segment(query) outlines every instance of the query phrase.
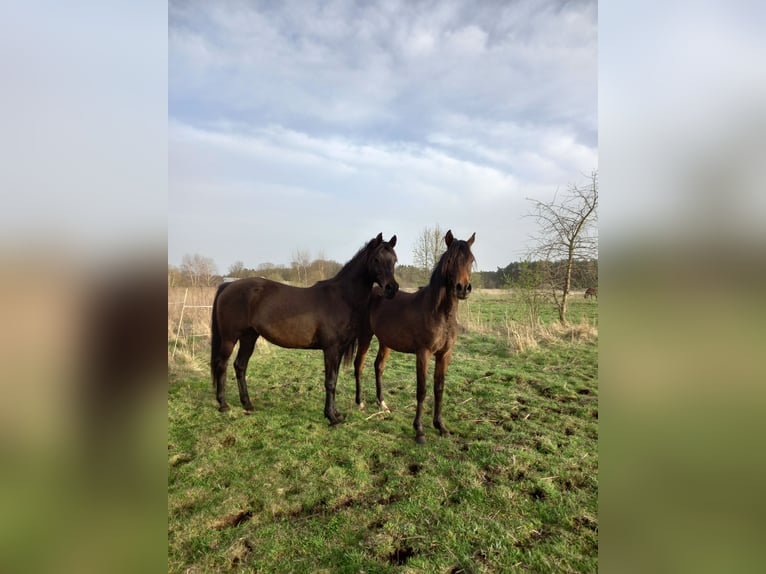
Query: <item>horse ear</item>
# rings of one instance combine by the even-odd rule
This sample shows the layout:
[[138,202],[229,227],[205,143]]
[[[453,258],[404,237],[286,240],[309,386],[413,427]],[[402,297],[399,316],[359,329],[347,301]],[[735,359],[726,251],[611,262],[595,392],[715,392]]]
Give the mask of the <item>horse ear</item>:
[[383,240],[382,233],[382,232],[378,234],[373,241],[373,247],[376,247],[381,244]]
[[475,231],[467,241],[468,246],[471,247],[473,244],[475,240]]
[[397,239],[396,235],[393,235],[389,242],[390,247],[395,247],[397,240]]
[[445,242],[448,248],[450,246],[454,238],[452,233],[449,229],[445,236]]

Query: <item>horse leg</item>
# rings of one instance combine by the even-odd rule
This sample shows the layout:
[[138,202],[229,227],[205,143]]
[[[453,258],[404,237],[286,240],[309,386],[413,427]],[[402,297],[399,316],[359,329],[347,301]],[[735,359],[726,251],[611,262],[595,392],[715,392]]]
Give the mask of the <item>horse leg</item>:
[[241,337],[239,343],[239,350],[234,365],[239,391],[240,400],[243,407],[246,411],[253,411],[254,408],[249,397],[246,382],[246,372],[249,360],[253,352],[259,334],[253,329],[248,329]]
[[354,370],[356,389],[356,395],[355,399],[359,410],[364,410],[365,406],[361,394],[361,379],[364,367],[364,363],[371,341],[371,336],[368,337],[366,333],[359,337],[356,356],[354,362]]
[[216,395],[219,405],[219,411],[224,412],[229,410],[225,395],[226,379],[226,373],[229,357],[231,356],[236,341],[222,341],[215,355],[212,367],[214,383],[215,383]]
[[416,356],[417,374],[417,391],[416,396],[417,400],[416,415],[413,423],[416,433],[416,442],[422,444],[426,442],[425,434],[423,429],[422,420],[423,405],[426,394],[426,383],[428,364],[430,357],[430,352],[426,350],[417,352]]
[[390,410],[383,399],[382,382],[382,378],[386,362],[390,354],[390,349],[379,343],[379,350],[375,362],[376,394],[378,404],[381,411],[390,412]]
[[444,425],[441,417],[442,401],[445,382],[446,372],[451,359],[452,353],[451,349],[444,353],[436,355],[434,378],[434,406],[433,421],[434,427],[440,431],[441,436],[448,436],[451,435]]
[[342,421],[342,415],[336,410],[335,397],[335,389],[341,360],[340,353],[336,350],[325,349],[324,353],[325,365],[325,384],[326,396],[324,413],[330,422],[331,427],[338,424]]

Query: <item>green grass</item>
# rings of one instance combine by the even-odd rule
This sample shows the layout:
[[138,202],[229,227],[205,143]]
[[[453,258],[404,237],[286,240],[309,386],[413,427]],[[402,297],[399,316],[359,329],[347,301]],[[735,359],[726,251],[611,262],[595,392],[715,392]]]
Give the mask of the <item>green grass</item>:
[[[442,417],[453,436],[443,439],[430,423],[432,388],[428,388],[425,446],[414,443],[414,356],[392,352],[384,378],[385,399],[392,413],[376,413],[372,364],[376,347],[368,355],[363,387],[367,413],[356,410],[352,369],[342,370],[337,391],[338,408],[347,416],[344,424],[330,428],[323,416],[324,397],[322,352],[283,349],[259,343],[248,370],[250,392],[256,411],[247,415],[240,409],[232,367],[227,392],[232,411],[219,414],[204,361],[199,369],[171,367],[169,391],[168,559],[170,572],[248,571],[259,572],[510,572],[516,571],[567,572],[596,571],[598,543],[598,404],[596,340],[556,341],[524,353],[513,353],[503,336],[493,335],[489,315],[496,315],[510,300],[499,296],[473,298],[472,311],[487,314],[483,329],[466,328],[460,335],[447,376]],[[584,312],[597,313],[597,306],[588,302]]]

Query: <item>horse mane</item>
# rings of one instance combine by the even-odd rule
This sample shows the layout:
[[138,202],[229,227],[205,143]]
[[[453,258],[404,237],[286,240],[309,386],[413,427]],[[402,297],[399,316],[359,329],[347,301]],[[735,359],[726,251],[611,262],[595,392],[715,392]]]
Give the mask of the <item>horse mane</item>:
[[363,255],[365,255],[367,251],[371,249],[375,239],[373,239],[365,243],[350,260],[346,262],[338,272],[334,276],[317,282],[316,285],[328,283],[342,277],[356,267],[362,259]]
[[447,295],[446,291],[447,283],[446,270],[448,261],[452,261],[454,257],[454,252],[451,256],[449,251],[455,251],[449,249],[442,254],[432,272],[428,285],[420,290],[432,293],[432,309],[435,313],[439,309],[444,299]]
[[336,275],[340,275],[343,271],[351,268],[355,264],[362,260],[363,256],[367,257],[372,249],[375,239],[373,238],[364,244],[350,260],[346,263]]

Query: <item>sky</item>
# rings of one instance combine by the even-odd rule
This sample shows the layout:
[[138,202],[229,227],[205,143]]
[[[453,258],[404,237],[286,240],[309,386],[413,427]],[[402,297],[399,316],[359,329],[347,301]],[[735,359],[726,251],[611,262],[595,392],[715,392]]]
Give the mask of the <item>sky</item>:
[[263,263],[288,264],[297,251],[346,263],[367,240],[382,232],[386,239],[396,234],[399,264],[412,264],[414,243],[424,228],[438,226],[463,239],[477,233],[473,249],[479,270],[493,270],[525,257],[536,228],[529,199],[548,200],[571,184],[582,184],[598,166],[597,101],[597,3],[548,1],[480,2],[456,0],[425,2],[264,2],[250,1],[192,2],[185,0],[168,4],[168,263],[178,266],[186,253],[213,258],[221,274],[236,260],[253,269]]

